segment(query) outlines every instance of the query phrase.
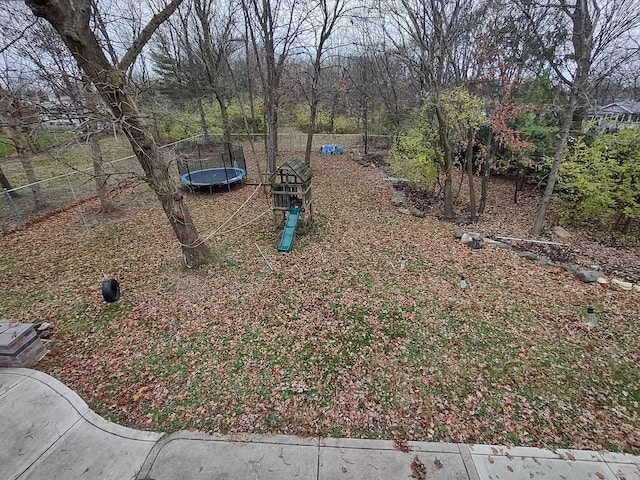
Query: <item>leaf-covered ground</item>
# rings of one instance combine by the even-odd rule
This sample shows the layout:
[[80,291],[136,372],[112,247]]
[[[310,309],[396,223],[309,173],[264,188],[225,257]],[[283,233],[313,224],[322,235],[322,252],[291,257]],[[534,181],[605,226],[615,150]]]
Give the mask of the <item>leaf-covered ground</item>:
[[[90,202],[0,239],[0,273],[3,279],[0,316],[20,321],[47,320],[57,329],[50,351],[38,367],[72,387],[98,412],[119,422],[144,429],[274,433],[612,449],[637,453],[640,416],[640,294],[607,286],[582,284],[561,269],[547,269],[496,247],[472,251],[453,237],[454,225],[400,214],[390,203],[391,188],[376,168],[365,168],[344,157],[314,157],[314,224],[296,237],[292,253],[276,252],[280,234],[268,214],[246,225],[270,206],[260,190],[230,222],[208,240],[218,256],[207,267],[185,272],[175,239],[152,196],[136,196],[120,214],[104,217],[92,214]],[[248,186],[226,193],[189,195],[188,202],[204,236],[213,232],[241,206],[256,187]],[[123,298],[116,304],[105,304],[98,290],[104,274],[113,274],[121,283]],[[588,305],[596,306],[600,327],[587,330],[582,317]],[[458,287],[461,274],[469,280],[468,290]]]

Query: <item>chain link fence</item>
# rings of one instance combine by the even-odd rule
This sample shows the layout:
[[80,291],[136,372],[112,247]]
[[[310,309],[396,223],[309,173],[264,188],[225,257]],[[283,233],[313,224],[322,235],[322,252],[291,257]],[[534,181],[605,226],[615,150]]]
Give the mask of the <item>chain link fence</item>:
[[[96,176],[93,167],[75,170],[30,184],[26,184],[9,190],[3,189],[0,201],[0,234],[21,228],[30,222],[93,198],[97,197]],[[150,193],[143,180],[143,171],[135,157],[132,155],[102,164],[107,182],[107,189],[112,196],[135,189],[137,196],[144,192]],[[346,155],[351,148],[363,148],[363,136],[359,134],[315,134],[312,147],[315,152],[322,146],[328,144],[341,145]],[[305,149],[307,137],[304,133],[295,132],[279,134],[278,139],[279,151],[286,154],[293,153],[300,155]],[[232,135],[231,141],[235,144],[242,144],[246,154],[264,155],[265,150],[264,134],[242,135]],[[203,140],[200,136],[176,142],[160,147],[161,151],[174,165],[173,169],[178,179],[178,172],[175,166],[175,150],[179,150],[181,144]],[[393,137],[381,135],[369,136],[369,145],[373,147],[387,148]],[[210,135],[210,141],[221,142],[221,135]]]

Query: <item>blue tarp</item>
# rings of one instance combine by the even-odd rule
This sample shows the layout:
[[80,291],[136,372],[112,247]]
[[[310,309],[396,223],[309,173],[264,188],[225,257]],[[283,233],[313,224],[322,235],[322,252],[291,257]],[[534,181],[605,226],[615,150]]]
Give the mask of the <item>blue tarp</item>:
[[328,145],[322,145],[318,151],[322,154],[328,155],[333,154],[342,155],[343,151],[341,147],[337,145],[330,144]]

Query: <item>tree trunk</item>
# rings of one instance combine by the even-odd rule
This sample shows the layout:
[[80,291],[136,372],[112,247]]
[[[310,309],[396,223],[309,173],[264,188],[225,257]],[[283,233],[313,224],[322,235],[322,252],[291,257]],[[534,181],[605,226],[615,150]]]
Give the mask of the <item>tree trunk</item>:
[[202,101],[202,99],[198,97],[197,102],[197,106],[199,114],[202,131],[205,144],[209,144],[210,143],[208,127]]
[[469,189],[470,207],[470,217],[471,223],[476,223],[476,200],[474,180],[473,169],[473,156],[474,134],[472,129],[468,129],[467,138],[467,145],[465,155],[465,159],[467,171]]
[[266,98],[267,102],[265,116],[266,126],[267,172],[268,175],[274,173],[277,167],[277,121],[275,99],[275,94],[270,91],[266,93]]
[[305,162],[307,166],[311,166],[311,154],[314,135],[316,127],[317,109],[317,103],[315,100],[315,96],[312,92],[312,100],[310,110],[310,121],[309,130],[307,134],[307,137],[305,149]]
[[[88,79],[96,87],[104,102],[111,110],[120,125],[145,173],[145,179],[156,195],[181,246],[185,264],[189,268],[205,263],[209,252],[196,227],[183,200],[183,196],[169,170],[170,165],[161,155],[150,129],[143,119],[132,96],[127,92],[124,72],[117,67],[110,64],[89,25],[91,17],[91,2],[72,3],[62,0],[26,0],[27,5],[31,8],[35,15],[45,18],[59,34]],[[124,57],[135,54],[135,50],[130,49]]]
[[565,116],[561,130],[560,142],[555,153],[546,186],[531,232],[534,235],[539,235],[542,231],[547,211],[551,201],[557,179],[560,166],[567,146],[573,119],[574,110],[576,103],[573,94]]
[[490,164],[493,152],[493,132],[491,129],[489,133],[488,144],[488,150],[486,154],[483,159],[482,170],[481,193],[478,212],[481,216],[485,213],[488,194],[489,183],[490,175]]
[[445,217],[450,219],[454,217],[453,202],[452,176],[453,162],[452,154],[447,129],[447,122],[444,111],[439,103],[439,97],[437,97],[435,103],[435,110],[438,126],[439,141],[442,149],[445,178],[444,187],[444,211]]
[[117,207],[110,195],[107,184],[107,175],[104,169],[102,153],[98,138],[97,103],[93,89],[90,82],[83,78],[86,105],[89,111],[90,118],[87,118],[88,138],[90,146],[96,189],[101,204],[100,213],[110,213],[117,210]]
[[17,192],[13,191],[13,188],[4,173],[1,167],[0,168],[0,186],[2,186],[3,190],[7,191],[11,198],[15,198],[19,196],[18,195]]
[[230,115],[229,117],[227,102],[225,97],[221,90],[221,87],[216,87],[215,94],[219,107],[221,115],[222,126],[223,134],[223,142],[230,145],[231,141],[231,128]]
[[365,97],[365,103],[363,111],[363,134],[364,150],[364,154],[368,154],[369,150],[369,136],[368,127],[369,123],[368,118],[368,109],[367,100]]
[[16,154],[25,173],[29,187],[33,197],[34,205],[33,209],[36,211],[40,210],[45,207],[45,203],[40,185],[37,178],[32,162],[28,157],[26,149],[20,137],[20,135],[14,127],[6,126],[3,130],[12,143],[16,151]]
[[101,204],[100,213],[111,213],[119,209],[111,197],[107,184],[108,177],[104,169],[102,154],[97,135],[94,134],[89,137],[89,144],[90,144],[96,189]]

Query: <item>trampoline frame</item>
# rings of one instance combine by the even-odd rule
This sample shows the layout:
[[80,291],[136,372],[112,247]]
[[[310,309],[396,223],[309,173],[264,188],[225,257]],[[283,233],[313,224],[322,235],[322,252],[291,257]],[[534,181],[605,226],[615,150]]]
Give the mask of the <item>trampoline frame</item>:
[[[191,188],[207,187],[211,187],[227,185],[243,180],[246,176],[246,171],[238,167],[228,166],[224,166],[220,167],[215,167],[196,170],[185,173],[179,176],[182,183]],[[192,180],[192,176],[206,172],[217,172],[220,171],[225,171],[225,179],[218,182],[202,182]],[[229,176],[231,170],[236,175]]]
[[[181,183],[191,190],[199,189],[208,187],[211,193],[214,187],[226,186],[230,189],[232,184],[239,182],[244,183],[247,173],[242,147],[233,145],[229,143],[218,144],[223,149],[218,152],[211,152],[212,156],[202,157],[202,147],[207,148],[211,146],[198,144],[194,146],[197,150],[197,158],[183,158],[178,160],[178,171]],[[239,150],[241,162],[238,163],[235,150]],[[192,166],[197,168],[192,170]],[[224,171],[224,175],[219,174]]]

